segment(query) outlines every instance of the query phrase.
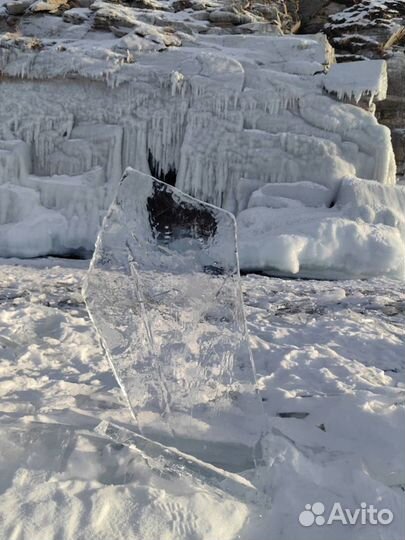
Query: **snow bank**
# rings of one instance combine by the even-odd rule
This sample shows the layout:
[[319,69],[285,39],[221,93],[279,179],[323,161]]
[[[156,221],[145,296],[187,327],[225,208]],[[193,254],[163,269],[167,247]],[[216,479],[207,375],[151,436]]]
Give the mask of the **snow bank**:
[[337,206],[345,209],[345,214],[353,219],[361,219],[369,223],[382,224],[389,226],[398,228],[405,237],[405,186],[401,185],[391,186],[385,186],[375,182],[367,182],[354,178],[350,178],[342,181],[336,200]]
[[354,178],[344,178],[333,200],[333,207],[328,208],[331,192],[320,186],[315,187],[304,183],[285,185],[268,185],[252,193],[247,208],[238,215],[238,223],[241,266],[244,270],[261,269],[268,272],[332,278],[343,276],[357,277],[384,274],[401,279],[405,279],[405,188],[401,186],[391,186]]
[[384,274],[402,279],[405,278],[405,242],[398,229],[385,225],[376,225],[347,218],[344,211],[298,207],[277,209],[260,207],[247,209],[237,216],[241,268],[245,270],[262,270],[269,273],[289,274],[310,277],[334,278],[341,277],[365,277]]
[[52,253],[58,253],[61,247],[60,240],[66,238],[67,223],[64,217],[56,211],[46,209],[41,206],[38,193],[31,189],[5,184],[0,186],[0,253],[7,258],[17,253],[22,257],[35,257]]

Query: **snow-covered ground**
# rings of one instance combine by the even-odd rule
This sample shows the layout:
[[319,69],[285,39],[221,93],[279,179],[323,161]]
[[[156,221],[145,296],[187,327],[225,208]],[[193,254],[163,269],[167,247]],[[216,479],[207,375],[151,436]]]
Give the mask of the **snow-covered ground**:
[[[131,448],[111,442],[93,431],[102,419],[130,428],[131,415],[102,351],[82,300],[81,287],[87,263],[52,259],[38,259],[29,261],[3,260],[0,269],[0,539],[5,540],[119,540],[235,540],[326,540],[402,540],[404,527],[405,445],[405,293],[402,282],[382,279],[363,281],[315,281],[287,280],[249,275],[242,279],[250,335],[268,426],[265,442],[265,465],[248,475],[258,492],[256,499],[234,497],[186,476],[182,479],[158,475]],[[363,502],[391,510],[395,514],[391,526],[301,526],[297,518],[307,505],[319,501],[329,508],[334,501],[354,510]]]

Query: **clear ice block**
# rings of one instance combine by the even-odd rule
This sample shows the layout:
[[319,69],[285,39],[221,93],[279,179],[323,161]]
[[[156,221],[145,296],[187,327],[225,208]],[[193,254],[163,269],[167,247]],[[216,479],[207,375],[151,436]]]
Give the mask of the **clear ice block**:
[[103,223],[84,288],[85,301],[119,383],[129,402],[136,424],[137,431],[143,435],[231,471],[251,468],[260,457],[260,440],[263,428],[263,410],[256,390],[254,367],[248,340],[240,282],[236,238],[236,223],[232,214],[195,199],[164,183],[137,171],[129,169],[124,174],[115,199]]

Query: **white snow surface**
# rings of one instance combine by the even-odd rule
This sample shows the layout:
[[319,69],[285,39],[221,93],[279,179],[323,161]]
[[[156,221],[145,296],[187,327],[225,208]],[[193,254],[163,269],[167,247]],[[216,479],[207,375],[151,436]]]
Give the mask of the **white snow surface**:
[[86,263],[46,258],[23,262],[8,259],[0,267],[0,373],[2,379],[0,401],[0,539],[117,540],[125,536],[126,540],[263,540],[325,540],[325,527],[300,527],[298,517],[304,506],[321,500],[328,509],[334,501],[354,510],[362,501],[394,512],[394,522],[388,526],[343,526],[337,523],[326,528],[328,540],[399,540],[404,530],[404,484],[405,296],[401,282],[383,278],[361,281],[318,282],[249,276],[242,279],[251,343],[268,424],[265,440],[265,465],[245,476],[258,489],[255,500],[241,500],[201,482],[193,482],[189,476],[174,479],[156,474],[134,450],[124,445],[114,444],[93,430],[101,419],[126,427],[132,426],[129,409],[110,369],[87,314],[80,292]]
[[[23,257],[91,252],[102,219],[112,200],[120,177],[127,165],[165,180],[175,180],[177,189],[239,215],[242,268],[297,273],[317,265],[326,277],[343,272],[353,276],[386,274],[402,278],[402,236],[395,226],[363,223],[325,208],[335,200],[342,179],[349,177],[373,180],[384,185],[395,185],[395,165],[389,129],[379,124],[373,114],[328,96],[324,89],[328,79],[337,91],[334,69],[347,69],[341,83],[357,93],[361,85],[375,96],[383,95],[383,77],[377,80],[375,63],[369,62],[361,81],[354,81],[352,68],[334,68],[325,75],[334,60],[333,52],[321,36],[227,35],[182,35],[178,25],[168,38],[163,26],[151,24],[149,16],[133,22],[134,12],[128,7],[98,2],[92,5],[93,17],[125,19],[127,25],[124,33],[89,32],[82,24],[69,25],[58,19],[60,28],[53,28],[47,14],[41,18],[45,26],[30,28],[31,35],[41,37],[41,47],[34,48],[29,40],[3,34],[0,49],[2,99],[0,105],[0,185],[6,184],[5,192],[27,188],[40,195],[30,209],[17,208],[11,214],[2,210],[0,225],[0,255]],[[294,186],[282,195],[260,195],[254,192],[278,184]],[[386,254],[386,263],[373,260],[370,250],[377,241],[379,254]],[[294,211],[298,207],[297,218],[305,220],[299,234],[292,224]],[[179,14],[152,11],[166,21]],[[254,216],[267,214],[258,231]],[[275,220],[279,239],[272,247]],[[169,41],[181,35],[181,47]]]
[[393,186],[384,186],[375,182],[362,182],[361,180],[353,179],[345,179],[341,184],[336,201],[338,206],[342,207],[346,207],[348,213],[354,218],[361,218],[370,223],[380,223],[398,228],[403,234],[405,230],[405,186],[400,184]]

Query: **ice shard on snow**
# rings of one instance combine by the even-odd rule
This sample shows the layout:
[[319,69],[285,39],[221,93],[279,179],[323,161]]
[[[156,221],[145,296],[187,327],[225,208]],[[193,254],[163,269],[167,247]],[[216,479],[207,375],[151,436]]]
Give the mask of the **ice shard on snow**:
[[188,196],[177,189],[133,169],[127,169],[120,184],[116,197],[103,223],[84,289],[85,300],[120,385],[128,400],[136,423],[136,428],[141,434],[229,470],[240,470],[251,467],[260,455],[260,439],[263,427],[263,412],[256,389],[254,367],[248,341],[240,282],[236,238],[236,224],[232,214]]

